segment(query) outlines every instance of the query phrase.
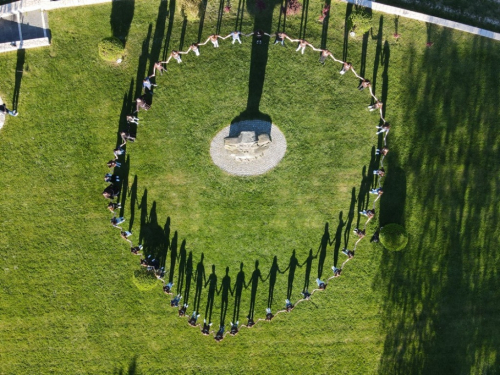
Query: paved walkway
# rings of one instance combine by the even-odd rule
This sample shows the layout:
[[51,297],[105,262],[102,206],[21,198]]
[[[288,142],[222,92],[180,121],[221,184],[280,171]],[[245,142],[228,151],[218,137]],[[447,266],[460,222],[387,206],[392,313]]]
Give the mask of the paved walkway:
[[[285,154],[287,146],[285,137],[278,127],[271,123],[259,120],[247,120],[226,127],[219,132],[213,139],[210,146],[210,154],[214,163],[220,168],[230,174],[241,176],[250,176],[263,174],[277,166]],[[272,142],[261,158],[249,161],[237,161],[230,155],[224,147],[224,138],[230,136],[231,129],[231,137],[238,135],[240,131],[252,130],[256,131],[257,135],[264,132],[270,134]]]

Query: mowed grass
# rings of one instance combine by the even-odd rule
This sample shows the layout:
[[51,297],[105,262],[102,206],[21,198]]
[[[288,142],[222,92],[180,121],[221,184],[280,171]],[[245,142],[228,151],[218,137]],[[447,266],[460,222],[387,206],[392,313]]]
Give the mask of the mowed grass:
[[[169,28],[168,50],[180,48],[183,23],[177,13],[170,24],[166,3],[136,1],[127,41],[127,56],[120,66],[105,63],[98,58],[97,42],[110,34],[111,4],[50,12],[52,47],[26,51],[17,118],[9,118],[0,135],[1,272],[0,373],[326,373],[494,373],[499,369],[498,343],[498,205],[499,171],[497,43],[438,28],[433,48],[426,49],[426,25],[399,19],[400,40],[394,41],[392,17],[374,14],[372,33],[347,42],[348,58],[362,75],[372,79],[376,95],[386,102],[386,117],[393,125],[389,138],[388,175],[379,213],[380,223],[399,222],[407,227],[411,243],[402,253],[392,254],[365,240],[342,276],[294,310],[217,343],[180,319],[159,286],[147,292],[137,288],[132,278],[140,263],[110,225],[103,197],[105,164],[112,157],[123,108],[128,106],[155,53],[161,56]],[[166,74],[158,78],[151,111],[141,114],[136,143],[127,145],[126,184],[121,198],[134,243],[142,242],[155,254],[178,233],[178,253],[183,239],[196,267],[203,253],[207,278],[214,263],[219,284],[228,266],[233,284],[241,262],[248,282],[257,259],[264,279],[276,255],[281,271],[287,268],[294,249],[301,265],[312,248],[315,256],[326,228],[335,244],[328,245],[323,270],[315,258],[306,282],[305,265],[295,273],[291,299],[296,302],[305,283],[330,276],[336,247],[355,242],[350,233],[361,219],[351,214],[370,203],[363,192],[370,181],[377,115],[366,110],[369,94],[355,90],[358,82],[351,74],[340,76],[333,60],[321,67],[316,53],[296,54],[294,45],[270,47],[260,108],[286,134],[288,149],[283,161],[272,171],[260,177],[240,178],[229,176],[212,164],[209,154],[210,139],[246,109],[252,48],[250,37],[240,46],[223,40],[219,49],[201,46],[201,56],[185,55],[183,64],[170,63]],[[326,46],[342,59],[345,5],[332,3]],[[0,55],[0,70],[5,78],[0,94],[9,105],[15,88],[16,53]],[[306,39],[319,47],[323,26],[315,22],[323,3],[310,3]],[[273,311],[283,307],[288,287],[288,273],[278,274],[274,294]],[[264,317],[269,293],[269,281],[258,283],[255,318]],[[216,30],[218,4],[209,4],[202,34],[204,38]],[[198,37],[199,23],[186,23],[183,49]],[[221,35],[233,31],[237,11],[234,4],[232,12],[222,18]],[[250,288],[243,293],[239,317],[245,323],[250,303]],[[287,18],[287,34],[299,35],[301,17]],[[218,329],[221,296],[216,296],[212,320]],[[244,13],[243,32],[254,29],[251,14]],[[203,289],[200,320],[204,318],[207,290]],[[165,259],[170,278],[172,248]],[[279,9],[274,8],[273,30],[277,28]],[[234,313],[231,298],[225,327]],[[173,268],[173,280],[178,288],[178,267]],[[379,224],[373,221],[368,228],[370,236]]]

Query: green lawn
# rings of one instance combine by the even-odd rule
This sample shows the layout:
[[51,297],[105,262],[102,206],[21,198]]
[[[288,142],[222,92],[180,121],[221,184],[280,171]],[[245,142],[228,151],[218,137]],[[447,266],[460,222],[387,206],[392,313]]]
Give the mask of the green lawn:
[[[107,161],[112,158],[119,127],[152,60],[172,49],[186,49],[198,36],[200,23],[184,22],[171,3],[139,0],[134,3],[118,3],[49,12],[52,42],[50,47],[0,55],[1,97],[9,106],[19,90],[18,118],[9,118],[0,133],[0,328],[0,374],[67,373],[263,373],[360,374],[379,373],[494,374],[500,371],[499,337],[500,283],[498,278],[500,161],[498,42],[431,26],[433,46],[426,49],[427,25],[399,18],[400,40],[394,40],[394,17],[374,13],[371,33],[344,41],[345,4],[333,2],[327,29],[317,21],[324,3],[310,2],[307,23],[299,15],[286,19],[286,32],[293,37],[305,30],[307,40],[319,47],[326,31],[326,46],[340,59],[343,49],[358,72],[371,79],[376,95],[386,103],[386,119],[393,125],[387,141],[391,150],[385,162],[387,174],[376,220],[368,224],[368,235],[340,277],[331,281],[327,289],[293,310],[217,343],[179,318],[159,285],[149,290],[136,287],[139,262],[111,224],[102,194]],[[202,256],[207,278],[214,264],[219,286],[228,266],[233,285],[241,263],[248,283],[257,259],[263,279],[268,276],[275,256],[284,272],[294,252],[302,265],[311,250],[315,256],[327,228],[332,244],[313,261],[307,280],[306,265],[296,270],[290,292],[288,271],[277,275],[272,311],[283,308],[288,291],[296,302],[305,284],[333,275],[329,267],[346,259],[338,247],[354,245],[353,228],[365,222],[356,213],[374,200],[366,194],[375,160],[377,114],[368,112],[369,93],[356,91],[358,82],[352,74],[339,75],[340,66],[331,60],[321,67],[316,53],[295,53],[295,45],[261,47],[261,52],[253,52],[250,37],[238,46],[225,39],[218,50],[207,44],[199,57],[184,55],[182,64],[170,63],[166,74],[158,78],[151,111],[141,113],[136,142],[127,146],[127,158],[120,173],[127,176],[121,196],[126,229],[131,229],[134,243],[142,242],[149,253],[166,255],[167,275],[180,287],[178,262],[171,269],[172,253],[191,255],[195,269]],[[249,178],[229,176],[212,164],[209,153],[210,140],[243,112],[242,116],[268,116],[286,135],[288,150],[280,164],[266,175]],[[393,222],[406,226],[410,245],[400,253],[392,253],[368,241],[377,226]],[[111,34],[110,19],[130,20],[130,27],[113,22],[115,34],[127,37],[126,58],[118,67],[99,59],[97,43]],[[217,26],[218,4],[209,2],[201,39],[218,30],[223,36],[234,30],[238,14],[236,2]],[[243,33],[256,27],[277,30],[280,9],[269,4],[264,12],[245,12],[241,21]],[[257,286],[255,318],[264,318],[269,294],[268,279]],[[238,318],[244,324],[250,303],[250,288],[243,292]],[[220,319],[221,296],[216,294],[212,318],[216,330]],[[200,320],[204,318],[208,289],[202,289]],[[16,86],[16,65],[24,58],[24,71]],[[190,288],[188,315],[193,311],[195,281]],[[225,327],[234,316],[231,297]],[[259,107],[254,99],[262,87]]]

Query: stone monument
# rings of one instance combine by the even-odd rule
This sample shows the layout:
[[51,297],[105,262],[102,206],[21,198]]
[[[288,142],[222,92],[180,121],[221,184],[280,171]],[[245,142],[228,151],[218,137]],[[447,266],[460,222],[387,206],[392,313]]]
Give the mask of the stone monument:
[[238,161],[243,162],[248,162],[263,157],[265,152],[269,147],[271,140],[269,134],[262,133],[257,136],[255,131],[241,131],[237,137],[228,137],[224,138],[224,147],[230,155]]

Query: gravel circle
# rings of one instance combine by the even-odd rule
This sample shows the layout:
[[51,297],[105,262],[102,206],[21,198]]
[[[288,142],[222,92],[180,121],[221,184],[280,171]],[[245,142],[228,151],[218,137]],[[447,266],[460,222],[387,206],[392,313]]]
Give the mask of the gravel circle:
[[[212,140],[210,147],[210,155],[215,165],[230,174],[240,176],[250,176],[263,174],[277,166],[286,153],[287,143],[284,135],[277,126],[269,122],[258,120],[247,120],[224,127]],[[249,161],[238,161],[231,156],[224,147],[224,138],[228,137],[232,132],[231,137],[235,136],[244,130],[254,130],[258,135],[264,132],[269,134],[272,141],[269,147],[261,158]],[[267,131],[263,131],[263,129],[268,129]]]

